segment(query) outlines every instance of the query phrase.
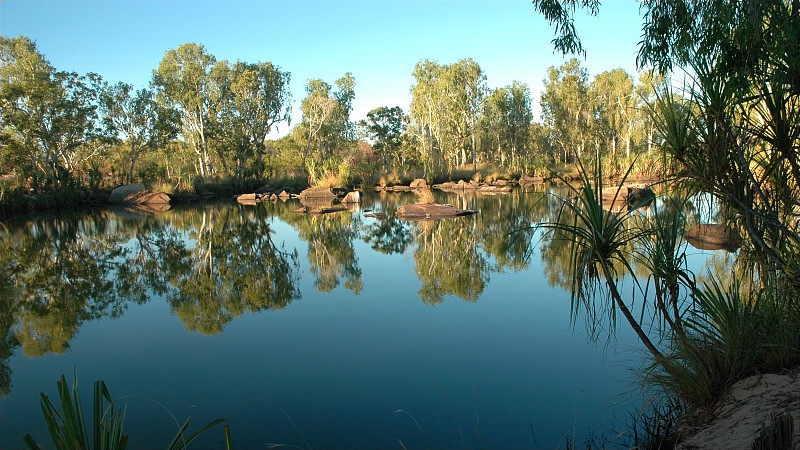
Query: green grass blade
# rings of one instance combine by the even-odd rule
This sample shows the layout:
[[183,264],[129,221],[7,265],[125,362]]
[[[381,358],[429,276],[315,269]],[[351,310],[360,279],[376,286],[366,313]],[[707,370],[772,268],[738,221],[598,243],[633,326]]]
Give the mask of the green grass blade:
[[226,448],[228,450],[232,450],[233,446],[232,445],[232,441],[229,423],[226,421],[224,425],[224,432],[225,436]]
[[105,387],[102,381],[95,381],[94,385],[93,408],[93,448],[97,450],[104,447],[101,447],[101,420],[103,413],[103,406],[101,388]]
[[27,434],[22,437],[23,441],[26,445],[29,450],[39,450],[42,448],[36,442],[30,434]]
[[188,418],[180,428],[173,439],[168,446],[168,450],[176,450],[185,449],[188,443],[184,439],[184,432],[188,427],[190,420]]
[[67,443],[67,439],[62,428],[59,423],[59,416],[57,411],[48,398],[43,392],[40,396],[41,409],[50,435],[53,442],[57,449],[64,449],[68,448]]
[[185,431],[188,427],[190,419],[188,418],[168,447],[169,450],[180,450],[188,448],[188,445],[201,434],[219,424],[224,424],[226,444],[230,449],[231,443],[230,434],[226,419],[222,418],[219,418],[210,422],[187,437],[183,436]]

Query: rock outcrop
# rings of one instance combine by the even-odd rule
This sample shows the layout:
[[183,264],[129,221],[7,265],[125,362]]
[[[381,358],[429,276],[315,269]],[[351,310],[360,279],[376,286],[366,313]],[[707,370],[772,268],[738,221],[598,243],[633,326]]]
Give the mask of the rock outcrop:
[[133,184],[118,187],[113,190],[110,195],[108,201],[113,204],[128,205],[146,205],[169,204],[171,199],[167,194],[157,191],[147,191],[142,184]]
[[723,225],[717,224],[699,224],[688,229],[685,234],[685,238],[689,244],[698,249],[705,250],[724,250],[730,252],[736,251],[742,245],[742,239],[738,232]]
[[[714,450],[719,449],[740,450],[749,450],[757,448],[778,448],[797,449],[800,445],[800,368],[795,368],[788,373],[755,375],[735,383],[711,410],[703,411],[701,417],[710,418],[705,421],[696,417],[685,417],[678,426],[679,442],[676,448],[682,450]],[[772,446],[756,446],[756,442],[764,439],[771,440],[780,436],[782,441]],[[794,429],[790,436],[783,436],[789,427]]]

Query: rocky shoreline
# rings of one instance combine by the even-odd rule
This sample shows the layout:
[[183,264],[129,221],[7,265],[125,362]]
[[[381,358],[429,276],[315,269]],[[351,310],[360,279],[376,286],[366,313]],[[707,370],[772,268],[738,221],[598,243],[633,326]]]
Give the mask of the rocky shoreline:
[[686,416],[679,420],[677,431],[678,444],[676,448],[680,450],[712,450],[791,449],[800,450],[800,365],[781,374],[761,374],[748,377],[733,384],[725,394],[711,407]]

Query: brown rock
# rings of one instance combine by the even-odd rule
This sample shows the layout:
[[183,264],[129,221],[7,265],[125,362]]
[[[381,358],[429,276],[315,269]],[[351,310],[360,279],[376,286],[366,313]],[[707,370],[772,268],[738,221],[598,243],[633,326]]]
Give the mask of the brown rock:
[[113,189],[108,199],[110,203],[115,203],[120,204],[129,203],[128,198],[136,194],[145,190],[144,184],[131,184],[118,187]]
[[361,203],[361,195],[359,191],[349,191],[344,197],[341,201],[343,203]]
[[308,199],[334,199],[337,197],[331,188],[309,188],[302,191],[299,196],[301,200]]
[[410,184],[410,188],[421,188],[428,187],[427,181],[426,180],[421,178],[416,178],[418,179],[414,179]]
[[258,199],[257,194],[253,193],[248,193],[246,194],[242,194],[238,196],[237,197],[237,201],[241,203],[246,202],[254,202]]
[[742,244],[742,239],[738,232],[723,225],[717,224],[700,224],[692,227],[687,230],[685,234],[685,238],[689,244],[698,249],[705,250],[724,250],[730,252],[736,251]]
[[477,211],[460,209],[454,207],[450,205],[434,204],[412,204],[400,206],[397,210],[397,217],[403,220],[433,220],[442,218],[455,217],[475,214]]
[[143,191],[138,193],[126,196],[121,204],[132,205],[141,205],[164,204],[170,204],[170,199],[168,195],[162,192],[154,191]]
[[544,182],[544,179],[542,177],[532,176],[523,175],[519,180],[519,183],[523,185],[535,184],[539,184]]

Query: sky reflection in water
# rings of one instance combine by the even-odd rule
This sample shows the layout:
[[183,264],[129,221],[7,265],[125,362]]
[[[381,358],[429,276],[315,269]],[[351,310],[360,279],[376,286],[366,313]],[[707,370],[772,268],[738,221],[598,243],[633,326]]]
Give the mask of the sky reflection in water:
[[[171,211],[156,217],[120,220],[107,213],[78,229],[102,229],[102,239],[126,250],[109,260],[103,276],[115,285],[114,305],[124,307],[118,317],[78,317],[78,325],[65,351],[31,358],[24,341],[6,362],[11,371],[11,393],[0,401],[0,448],[17,448],[28,431],[41,443],[48,441],[37,397],[41,390],[54,398],[57,376],[77,370],[84,402],[91,401],[91,381],[102,378],[121,405],[127,405],[126,426],[132,448],[164,447],[185,418],[192,416],[191,430],[217,417],[228,418],[236,448],[265,448],[269,442],[304,448],[457,448],[564,447],[568,436],[581,446],[589,434],[615,436],[625,428],[631,412],[642,406],[643,396],[631,373],[641,365],[642,348],[624,325],[610,344],[590,342],[581,326],[571,327],[569,293],[548,282],[563,270],[554,259],[541,260],[538,235],[522,235],[522,244],[506,234],[508,230],[549,218],[554,213],[538,192],[483,197],[438,193],[436,200],[481,211],[475,216],[431,222],[383,222],[363,216],[365,208],[392,213],[398,205],[415,201],[411,194],[369,195],[358,211],[330,216],[293,215],[294,202],[243,207],[228,202]],[[15,319],[12,335],[25,328],[29,337],[48,333],[29,318],[48,313],[39,311]],[[206,433],[197,448],[225,447],[221,428]],[[159,257],[148,267],[141,244],[148,240]],[[10,224],[6,240],[30,234]],[[144,302],[120,274],[147,292]],[[144,268],[136,275],[121,268]],[[41,227],[56,226],[42,218]],[[700,252],[698,264],[708,255]]]

